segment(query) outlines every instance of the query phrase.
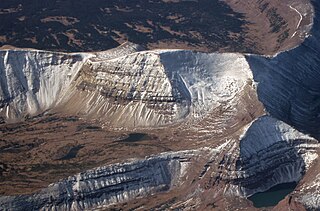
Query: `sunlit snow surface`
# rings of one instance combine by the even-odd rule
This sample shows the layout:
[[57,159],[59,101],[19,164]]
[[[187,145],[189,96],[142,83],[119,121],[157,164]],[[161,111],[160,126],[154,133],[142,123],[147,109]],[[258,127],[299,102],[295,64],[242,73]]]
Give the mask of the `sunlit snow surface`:
[[[198,119],[207,115],[216,107],[226,105],[236,108],[237,102],[232,100],[242,94],[246,85],[256,88],[257,94],[266,109],[266,115],[259,117],[242,128],[242,134],[226,140],[219,147],[189,151],[183,151],[157,155],[127,163],[111,165],[90,170],[53,184],[35,195],[20,197],[2,197],[0,203],[4,206],[10,204],[16,209],[27,199],[40,208],[47,205],[56,208],[75,209],[88,208],[126,201],[138,196],[170,189],[172,184],[179,184],[180,178],[193,167],[186,159],[204,156],[214,158],[224,152],[221,174],[216,172],[221,180],[228,183],[224,190],[224,194],[234,196],[246,197],[268,189],[276,184],[295,181],[299,181],[317,158],[319,130],[320,108],[320,85],[319,24],[316,18],[310,35],[301,46],[273,57],[227,53],[223,54],[216,53],[208,54],[182,50],[162,50],[146,51],[135,45],[98,53],[65,54],[39,51],[16,50],[0,51],[0,114],[9,121],[57,107],[65,108],[69,112],[74,110],[79,114],[87,115],[120,127],[154,127],[167,125],[188,119]],[[318,209],[320,205],[319,180],[317,174],[312,182],[308,181],[300,187],[298,200],[309,207]],[[50,201],[50,194],[60,202],[55,204]],[[79,200],[82,193],[91,196],[83,200]],[[113,191],[115,185],[123,190],[118,192]],[[313,2],[318,13],[319,3]],[[113,98],[122,96],[121,103]],[[100,194],[105,188],[112,191]],[[138,180],[143,176],[147,180]],[[224,163],[225,159],[231,163]],[[64,200],[69,197],[70,201]]]
[[[143,51],[124,55],[126,51],[109,51],[93,54],[88,53],[76,54],[65,54],[37,51],[10,50],[1,52],[1,101],[2,113],[9,121],[16,118],[20,118],[27,114],[34,114],[64,104],[72,104],[77,112],[84,113],[88,115],[98,113],[118,126],[159,126],[174,123],[189,116],[196,117],[203,116],[216,107],[231,100],[242,91],[244,86],[253,79],[251,72],[244,56],[239,54],[221,54],[215,53],[209,54],[180,50]],[[94,88],[80,95],[81,90],[76,90],[74,86],[84,82],[76,79],[83,75],[83,70],[89,65],[92,76],[86,80],[94,84]],[[116,103],[107,97],[101,95],[102,90],[107,90],[112,94],[132,99],[124,104]],[[118,89],[111,93],[112,89]]]

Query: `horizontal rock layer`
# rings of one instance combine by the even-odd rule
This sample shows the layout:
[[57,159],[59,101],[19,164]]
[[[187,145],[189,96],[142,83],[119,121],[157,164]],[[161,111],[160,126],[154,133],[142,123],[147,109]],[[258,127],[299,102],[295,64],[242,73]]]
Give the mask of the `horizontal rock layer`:
[[[193,194],[201,195],[212,184],[211,189],[221,184],[222,196],[247,197],[257,192],[264,191],[277,184],[286,182],[299,181],[312,169],[317,161],[319,144],[314,137],[319,138],[320,98],[319,83],[320,69],[318,12],[320,5],[314,1],[316,16],[311,34],[301,46],[270,58],[256,55],[224,54],[207,54],[181,50],[159,51],[141,51],[137,46],[127,50],[117,50],[91,54],[74,54],[67,57],[63,54],[57,54],[45,52],[7,51],[1,52],[1,105],[3,117],[8,121],[52,108],[56,111],[68,112],[95,119],[121,127],[139,127],[162,126],[178,122],[187,118],[207,117],[221,105],[228,105],[232,111],[238,103],[233,101],[246,94],[246,87],[257,87],[258,96],[269,114],[255,120],[240,131],[227,134],[221,147],[214,155],[208,152],[206,156],[207,161],[197,179],[188,178],[197,182],[198,189],[184,199],[196,200]],[[84,209],[132,200],[137,197],[161,191],[171,191],[173,185],[178,185],[191,159],[197,158],[199,151],[176,152],[147,158],[143,160],[122,164],[118,164],[87,171],[54,184],[34,195],[0,198],[1,207],[16,209],[27,207],[31,209]],[[306,182],[296,200],[310,208],[319,209],[318,183],[315,179],[315,184]]]
[[[153,193],[168,192],[190,185],[192,189],[186,189],[178,196],[185,200],[199,200],[203,197],[208,198],[206,191],[208,186],[203,186],[211,180],[215,181],[212,188],[219,187],[218,193],[230,198],[241,197],[246,197],[258,192],[264,191],[277,184],[292,181],[299,181],[303,176],[313,165],[318,156],[317,152],[319,145],[316,140],[297,131],[285,123],[268,116],[263,116],[250,124],[239,139],[231,139],[215,148],[203,148],[195,150],[165,153],[119,164],[115,164],[86,171],[57,182],[34,194],[10,197],[6,196],[0,197],[0,207],[18,210],[28,209],[63,210],[76,210],[91,209],[97,207],[105,209],[114,204],[126,202],[139,198],[148,197]],[[198,192],[192,193],[197,186]],[[212,195],[214,201],[217,195]]]
[[8,121],[28,115],[54,108],[60,109],[60,111],[78,114],[118,126],[136,127],[141,126],[159,126],[174,123],[186,118],[190,114],[194,117],[200,117],[221,104],[231,100],[242,91],[244,86],[251,81],[252,75],[244,56],[236,54],[207,54],[181,50],[161,51],[147,51],[131,53],[133,51],[139,51],[138,47],[134,46],[127,51],[121,50],[127,46],[122,46],[118,49],[94,54],[73,54],[68,56],[63,54],[35,51],[28,52],[24,51],[2,51],[3,64],[1,77],[2,81],[1,107],[3,115]]
[[225,175],[228,175],[223,179],[231,180],[230,193],[242,196],[250,196],[255,193],[265,191],[278,184],[296,181],[297,183],[309,168],[312,162],[318,157],[317,150],[319,147],[318,141],[311,137],[297,131],[290,126],[283,122],[275,119],[269,116],[262,116],[252,123],[240,140],[240,150],[231,165],[226,167],[226,171]]
[[149,194],[161,191],[169,190],[174,185],[179,185],[180,179],[185,175],[191,161],[194,161],[195,157],[208,150],[204,150],[186,151],[165,153],[155,156],[148,157],[143,160],[131,161],[121,164],[114,164],[109,166],[101,167],[84,172],[55,183],[35,194],[22,196],[10,197],[0,197],[0,208],[3,209],[9,208],[8,204],[10,204],[10,209],[17,210],[81,210],[88,209],[99,206],[108,205],[125,201],[138,197],[143,197]]

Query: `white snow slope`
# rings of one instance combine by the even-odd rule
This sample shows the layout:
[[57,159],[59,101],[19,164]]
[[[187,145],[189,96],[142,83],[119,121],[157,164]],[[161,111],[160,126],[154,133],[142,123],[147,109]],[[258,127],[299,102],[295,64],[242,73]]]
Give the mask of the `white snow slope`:
[[186,118],[190,114],[194,117],[200,117],[221,104],[229,101],[242,91],[243,87],[252,80],[252,75],[245,57],[239,54],[221,54],[215,53],[209,54],[180,50],[142,51],[114,58],[114,55],[102,55],[112,53],[112,51],[101,52],[100,54],[65,54],[37,51],[8,50],[0,52],[0,75],[1,83],[0,102],[1,114],[9,121],[22,118],[26,115],[32,115],[62,105],[69,111],[100,119],[104,122],[110,122],[118,126],[138,127],[136,126],[158,126],[171,124]]

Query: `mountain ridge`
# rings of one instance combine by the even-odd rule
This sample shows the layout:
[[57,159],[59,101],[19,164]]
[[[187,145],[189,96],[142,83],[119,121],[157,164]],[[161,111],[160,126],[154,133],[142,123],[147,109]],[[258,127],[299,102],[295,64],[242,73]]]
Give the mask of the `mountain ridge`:
[[[92,170],[85,169],[80,173],[52,184],[32,194],[20,196],[1,196],[0,206],[5,208],[20,209],[27,206],[36,209],[51,209],[78,210],[95,208],[100,209],[123,208],[127,210],[134,208],[149,209],[184,209],[191,208],[200,210],[217,209],[245,209],[256,210],[246,198],[281,183],[294,181],[298,183],[297,189],[272,209],[286,209],[294,206],[309,209],[318,209],[320,195],[318,189],[319,146],[317,121],[319,112],[318,96],[319,60],[318,48],[319,24],[319,3],[312,1],[315,11],[313,28],[302,44],[271,56],[248,55],[229,53],[202,53],[184,50],[160,50],[146,51],[135,44],[126,44],[117,49],[99,53],[71,54],[78,58],[87,58],[74,61],[72,56],[61,61],[49,60],[43,63],[43,68],[34,68],[46,72],[46,65],[62,65],[74,64],[74,70],[63,87],[54,93],[64,92],[57,109],[47,110],[50,106],[42,110],[46,113],[41,121],[56,121],[60,124],[59,118],[46,119],[46,115],[54,115],[60,112],[79,117],[87,121],[101,118],[99,123],[102,127],[81,125],[76,131],[75,136],[82,132],[86,140],[76,140],[80,153],[68,161],[54,161],[46,158],[46,162],[62,165],[87,159],[97,159],[100,155],[96,151],[86,157],[89,139],[95,135],[102,133],[99,138],[110,145],[99,145],[100,148],[111,148],[103,156],[115,156],[107,164],[97,163]],[[24,106],[28,104],[28,91],[36,95],[41,89],[35,85],[25,86],[23,74],[8,74],[14,65],[8,65],[0,76],[2,80],[9,79],[7,83],[1,83],[2,97],[2,106],[9,106],[11,100],[24,119]],[[119,134],[115,131],[127,131],[129,135],[134,131],[158,136],[119,144]],[[138,164],[150,162],[154,159],[158,168],[154,169],[149,163],[145,165],[145,174],[134,166]],[[16,50],[2,56],[2,66],[9,64],[13,53],[22,53]],[[1,130],[6,143],[12,137],[6,123]],[[18,55],[13,63],[24,67],[30,60],[21,61]],[[43,150],[51,146],[45,140],[38,145]],[[135,120],[125,117],[133,111],[138,114]],[[35,125],[31,117],[27,117],[25,124]],[[110,114],[120,113],[108,119],[110,115],[102,116],[110,108]],[[70,126],[63,122],[64,137]],[[152,149],[150,143],[161,144],[161,148]],[[146,124],[147,128],[136,127],[139,121]],[[114,175],[110,176],[107,169],[116,169]],[[33,174],[27,170],[21,170],[21,175]],[[45,58],[53,58],[47,52],[43,52]],[[102,131],[109,128],[110,137]],[[132,110],[130,99],[137,105]],[[44,174],[33,178],[46,179]],[[68,78],[68,72],[58,76]],[[47,78],[42,84],[50,83],[51,79]],[[187,110],[188,118],[180,114]],[[161,122],[164,116],[168,116],[168,121]],[[150,92],[138,91],[146,87]],[[56,54],[59,58],[69,54]],[[78,125],[77,120],[72,119],[74,125]],[[4,149],[13,149],[5,144]],[[20,165],[30,165],[19,161]],[[77,108],[76,112],[72,112],[72,108]],[[121,147],[126,151],[117,151]],[[131,161],[134,156],[140,158]],[[23,127],[17,126],[24,133]],[[41,54],[39,50],[34,54]]]

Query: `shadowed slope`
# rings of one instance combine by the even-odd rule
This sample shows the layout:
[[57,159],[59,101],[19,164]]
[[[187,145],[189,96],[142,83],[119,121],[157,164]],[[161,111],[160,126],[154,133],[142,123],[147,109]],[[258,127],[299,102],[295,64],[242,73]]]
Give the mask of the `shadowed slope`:
[[254,80],[258,82],[257,88],[259,99],[265,106],[268,112],[273,116],[288,123],[301,130],[311,134],[319,139],[320,135],[320,82],[320,55],[319,51],[320,47],[320,29],[319,10],[320,6],[318,1],[314,1],[316,16],[314,20],[314,24],[309,37],[299,46],[292,50],[281,53],[272,58],[267,58],[259,56],[247,56],[247,59],[254,76]]

